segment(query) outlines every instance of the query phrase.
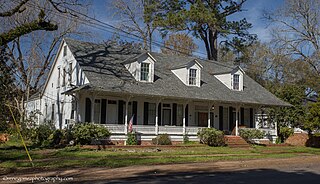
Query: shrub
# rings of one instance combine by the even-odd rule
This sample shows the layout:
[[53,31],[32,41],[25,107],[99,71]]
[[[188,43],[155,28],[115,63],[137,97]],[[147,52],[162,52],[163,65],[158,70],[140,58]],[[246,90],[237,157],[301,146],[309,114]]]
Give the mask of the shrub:
[[266,133],[262,131],[257,129],[239,129],[239,133],[241,137],[247,141],[249,141],[253,139],[260,139],[264,138],[265,134]]
[[79,124],[76,124],[72,129],[72,134],[76,142],[76,143],[84,145],[85,144],[90,144],[92,140],[108,138],[111,134],[108,130],[108,129],[102,126],[91,123],[83,123]]
[[8,122],[2,121],[0,121],[0,133],[7,133],[7,131],[8,131],[10,127]]
[[26,130],[26,131],[30,132],[26,135],[31,137],[28,137],[31,139],[33,143],[41,145],[45,142],[43,141],[48,141],[49,136],[53,133],[54,129],[52,129],[52,127],[46,124],[42,124],[35,128],[31,128]]
[[184,134],[186,135],[183,135],[183,142],[184,144],[188,144],[190,142],[188,134]]
[[199,130],[198,133],[197,133],[200,140],[200,143],[209,145],[210,146],[224,146],[225,144],[224,133],[222,131],[212,128],[203,128]]
[[64,132],[64,130],[58,130],[60,129],[56,130],[50,135],[48,139],[49,143],[49,146],[54,146],[59,145],[64,135],[65,130]]
[[137,136],[135,133],[128,133],[127,135],[127,139],[126,144],[129,145],[138,145]]
[[169,135],[167,134],[161,134],[159,135],[155,138],[152,139],[152,143],[156,145],[172,145],[171,139]]
[[285,142],[285,141],[289,136],[293,135],[294,131],[293,128],[285,127],[280,127],[279,131],[279,135],[278,135],[280,139],[280,140],[282,143]]

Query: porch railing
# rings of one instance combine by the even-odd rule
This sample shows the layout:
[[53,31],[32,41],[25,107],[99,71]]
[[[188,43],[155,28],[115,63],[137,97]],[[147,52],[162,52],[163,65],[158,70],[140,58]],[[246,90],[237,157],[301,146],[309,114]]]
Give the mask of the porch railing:
[[[277,136],[277,132],[276,129],[268,128],[259,128],[257,129],[262,131],[266,133],[264,134],[267,136]],[[239,128],[242,129],[250,130],[250,129],[254,130],[257,128]]]
[[[184,129],[182,126],[158,126],[158,134],[165,134],[163,133],[174,135],[183,135],[185,131],[185,133],[189,135],[197,135],[198,130],[204,127],[186,127],[184,132]],[[156,127],[152,125],[133,125],[133,129],[136,133],[137,132],[144,134],[156,134]],[[103,124],[111,133],[116,134],[121,134],[125,133],[125,125],[111,124]]]
[[111,124],[103,124],[111,133],[116,134],[121,134],[125,133],[125,125],[121,125],[113,124],[115,125]]
[[172,134],[183,134],[183,127],[173,126],[159,126],[159,134],[165,134],[163,133]]

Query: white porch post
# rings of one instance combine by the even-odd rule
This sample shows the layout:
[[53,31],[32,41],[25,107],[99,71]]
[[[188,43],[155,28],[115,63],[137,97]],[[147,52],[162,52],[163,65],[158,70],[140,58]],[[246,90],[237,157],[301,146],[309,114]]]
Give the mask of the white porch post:
[[132,97],[128,97],[125,101],[125,131],[124,129],[125,132],[123,133],[127,134],[128,132],[128,105],[131,98]]
[[237,105],[236,110],[236,136],[238,136],[239,135],[238,130],[239,119],[238,115],[239,111],[239,107]]
[[76,110],[75,115],[75,122],[78,123],[79,121],[79,114],[80,110],[79,109],[80,99],[80,95],[77,93],[76,92],[75,99]]
[[185,111],[186,107],[187,104],[183,104],[183,135],[187,134],[186,133],[186,118],[189,116],[185,114],[186,110]]
[[211,119],[210,114],[212,106],[212,103],[209,103],[208,106],[208,128],[212,127],[211,126]]
[[159,121],[158,115],[159,117],[158,111],[158,107],[161,101],[161,99],[157,101],[156,104],[156,110],[155,125],[155,135],[158,135],[159,130],[158,123],[159,125],[158,119]]

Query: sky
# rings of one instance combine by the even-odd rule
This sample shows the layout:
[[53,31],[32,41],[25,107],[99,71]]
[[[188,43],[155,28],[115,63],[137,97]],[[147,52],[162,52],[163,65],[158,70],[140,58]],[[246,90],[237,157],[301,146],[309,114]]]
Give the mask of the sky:
[[[267,21],[263,19],[263,13],[266,11],[272,11],[283,5],[283,0],[248,0],[244,3],[243,8],[244,11],[236,13],[227,18],[230,20],[239,20],[245,17],[249,23],[252,23],[252,27],[249,32],[257,35],[259,40],[262,42],[269,42],[271,39],[271,27]],[[92,9],[93,10],[89,13],[97,19],[109,24],[116,26],[118,25],[120,20],[114,17],[114,12],[110,4],[113,0],[93,0]],[[92,28],[91,30],[98,39],[99,40],[103,39],[104,40],[110,39],[113,34],[103,31]],[[201,57],[201,53],[205,53],[204,45],[201,40],[195,38],[195,42],[199,47],[198,52]],[[154,50],[159,50],[159,48],[155,48]],[[159,37],[159,34],[154,37]],[[127,38],[121,38],[124,39],[129,39]],[[161,41],[160,39],[157,41]]]

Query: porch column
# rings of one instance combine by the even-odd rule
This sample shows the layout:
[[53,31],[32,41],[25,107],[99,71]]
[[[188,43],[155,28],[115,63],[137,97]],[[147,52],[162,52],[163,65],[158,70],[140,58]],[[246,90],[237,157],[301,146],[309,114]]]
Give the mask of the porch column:
[[157,101],[156,104],[156,110],[155,125],[155,135],[158,135],[159,130],[158,123],[159,125],[158,118],[159,120],[158,116],[159,116],[158,112],[158,108],[159,104],[161,101],[161,99]]
[[236,130],[236,136],[240,135],[239,134],[238,131],[239,117],[238,116],[239,112],[239,108],[237,105],[236,110],[236,128],[235,126]]
[[208,106],[208,128],[212,127],[211,126],[211,119],[210,114],[212,106],[212,103],[209,103]]
[[80,110],[79,109],[80,99],[80,95],[77,93],[76,92],[75,99],[76,110],[75,115],[75,122],[78,123],[79,121],[79,114]]
[[183,104],[183,135],[187,134],[186,133],[186,116],[185,112],[186,106],[188,104]]
[[131,98],[132,97],[129,97],[125,99],[125,131],[124,129],[125,132],[123,133],[127,134],[128,132],[128,108],[129,102]]
[[94,122],[94,113],[95,109],[94,111],[95,105],[95,97],[92,97],[90,98],[91,102],[91,122],[95,123]]

